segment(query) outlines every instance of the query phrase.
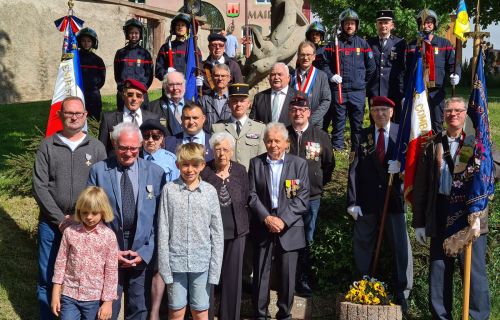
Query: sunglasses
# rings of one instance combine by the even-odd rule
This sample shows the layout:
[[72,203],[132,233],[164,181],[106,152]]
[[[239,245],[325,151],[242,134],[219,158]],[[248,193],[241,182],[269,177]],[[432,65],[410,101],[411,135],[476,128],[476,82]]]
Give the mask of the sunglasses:
[[144,140],[149,140],[151,138],[155,141],[157,141],[161,139],[162,137],[162,135],[158,134],[144,134],[143,136]]

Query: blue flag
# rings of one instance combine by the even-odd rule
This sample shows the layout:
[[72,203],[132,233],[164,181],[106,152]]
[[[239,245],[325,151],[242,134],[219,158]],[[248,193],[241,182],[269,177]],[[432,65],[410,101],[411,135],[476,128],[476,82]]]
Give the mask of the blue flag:
[[195,53],[194,38],[194,27],[192,23],[191,25],[190,36],[188,40],[188,47],[186,69],[186,86],[185,99],[189,101],[198,101],[198,90],[196,86],[196,60],[197,58]]
[[491,149],[491,138],[488,115],[487,91],[484,70],[483,52],[480,50],[474,78],[474,85],[470,98],[467,113],[471,123],[464,128],[465,133],[470,131],[471,124],[475,130],[470,136],[466,134],[458,155],[456,166],[464,165],[464,170],[453,175],[452,188],[450,194],[450,211],[448,215],[446,230],[446,238],[443,245],[446,253],[451,256],[455,256],[463,250],[465,246],[479,235],[472,232],[471,227],[477,219],[487,214],[487,209],[490,198],[494,192],[493,160]]

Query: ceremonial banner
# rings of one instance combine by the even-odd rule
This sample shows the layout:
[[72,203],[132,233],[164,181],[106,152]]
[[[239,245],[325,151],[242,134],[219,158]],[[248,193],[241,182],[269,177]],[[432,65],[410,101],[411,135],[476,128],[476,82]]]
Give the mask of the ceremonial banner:
[[397,146],[397,159],[401,164],[401,172],[404,172],[404,190],[405,200],[411,203],[411,194],[415,177],[416,163],[423,146],[432,134],[431,121],[426,89],[424,84],[422,60],[422,56],[420,50],[416,50],[414,66],[412,73],[411,82],[407,88],[404,103],[402,109],[402,117],[400,124],[396,146]]
[[[467,113],[470,120],[469,128],[463,128],[466,133],[463,145],[460,149],[456,159],[450,196],[450,210],[448,214],[445,238],[443,245],[444,250],[448,256],[455,256],[463,250],[465,246],[479,236],[479,232],[474,232],[471,227],[481,217],[487,214],[488,202],[494,191],[493,161],[491,149],[491,139],[488,115],[487,93],[484,70],[483,52],[480,50],[474,78],[474,85],[470,98]],[[473,134],[467,134],[470,130]]]
[[191,25],[190,35],[188,41],[188,53],[186,67],[186,86],[185,99],[189,101],[198,101],[198,92],[196,84],[196,60],[197,58],[195,53],[194,38],[194,22]]
[[470,32],[469,16],[468,15],[466,7],[465,0],[460,0],[458,4],[457,11],[457,15],[454,27],[454,33],[458,39],[459,38],[463,43],[466,39],[464,33],[469,32]]
[[80,97],[84,102],[83,85],[81,74],[80,63],[77,42],[75,33],[79,31],[83,25],[83,21],[73,16],[66,16],[55,21],[56,27],[61,31],[65,32],[63,47],[63,54],[61,63],[60,63],[52,100],[51,107],[48,119],[46,133],[46,138],[63,129],[61,121],[58,116],[56,111],[60,110],[63,99],[69,96],[75,96]]

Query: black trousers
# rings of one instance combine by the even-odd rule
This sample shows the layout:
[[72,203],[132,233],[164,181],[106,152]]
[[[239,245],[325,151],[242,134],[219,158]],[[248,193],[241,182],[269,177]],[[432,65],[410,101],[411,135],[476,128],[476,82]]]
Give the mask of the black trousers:
[[440,133],[443,129],[443,117],[445,96],[445,92],[444,88],[435,88],[428,91],[428,98],[431,120],[432,128],[435,133]]
[[291,320],[291,312],[294,297],[296,269],[298,257],[298,250],[292,251],[285,251],[281,246],[279,240],[271,242],[264,246],[254,245],[254,266],[253,287],[252,300],[255,318],[257,320],[272,319],[268,312],[268,307],[270,300],[270,291],[271,269],[276,270],[276,274],[278,301],[277,300],[278,312],[275,319],[284,319]]

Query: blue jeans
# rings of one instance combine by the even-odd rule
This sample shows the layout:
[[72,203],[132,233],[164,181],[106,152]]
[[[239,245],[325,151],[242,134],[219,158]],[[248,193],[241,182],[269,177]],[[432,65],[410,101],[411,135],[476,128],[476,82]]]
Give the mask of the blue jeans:
[[39,267],[39,277],[37,287],[37,293],[40,310],[40,320],[51,320],[55,318],[51,310],[52,278],[54,271],[54,266],[58,251],[61,239],[61,234],[58,228],[54,225],[42,219],[39,223],[38,227]]
[[305,215],[303,216],[305,233],[306,240],[308,244],[312,243],[318,214],[320,206],[320,198],[316,199],[314,199],[309,201],[309,212]]
[[61,303],[60,320],[95,320],[100,306],[100,301],[79,301],[70,297],[62,295],[61,298]]

